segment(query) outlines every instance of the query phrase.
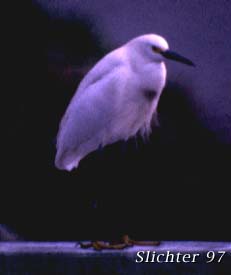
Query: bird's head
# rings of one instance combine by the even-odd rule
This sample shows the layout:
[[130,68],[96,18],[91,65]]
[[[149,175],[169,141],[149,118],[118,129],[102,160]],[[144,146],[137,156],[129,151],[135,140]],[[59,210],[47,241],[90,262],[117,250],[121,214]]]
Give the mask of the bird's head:
[[161,63],[167,59],[169,59],[186,64],[191,66],[195,66],[192,61],[184,57],[173,51],[169,50],[169,46],[166,40],[162,37],[158,35],[152,34],[146,34],[148,35],[143,35],[136,38],[131,41],[131,44],[144,56],[145,56],[152,61],[157,63]]

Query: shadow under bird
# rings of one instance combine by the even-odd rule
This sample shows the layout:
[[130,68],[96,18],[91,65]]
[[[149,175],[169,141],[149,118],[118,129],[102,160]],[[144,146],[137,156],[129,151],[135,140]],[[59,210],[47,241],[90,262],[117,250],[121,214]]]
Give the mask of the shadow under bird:
[[58,169],[71,171],[73,169],[78,167],[80,160],[90,153],[96,150],[100,147],[122,140],[126,140],[138,134],[144,137],[149,136],[152,127],[152,123],[155,119],[157,115],[157,105],[166,82],[166,72],[165,59],[171,59],[191,66],[195,66],[190,60],[170,50],[167,42],[163,37],[153,34],[147,34],[134,38],[121,47],[112,51],[99,61],[86,75],[81,82],[66,111],[61,121],[57,138],[57,152],[55,160],[55,164]]

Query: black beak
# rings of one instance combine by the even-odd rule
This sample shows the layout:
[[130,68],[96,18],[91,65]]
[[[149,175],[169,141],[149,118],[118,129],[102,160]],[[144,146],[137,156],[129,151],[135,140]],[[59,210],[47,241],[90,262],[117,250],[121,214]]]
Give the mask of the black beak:
[[172,51],[168,50],[165,51],[160,53],[165,57],[165,58],[177,61],[191,66],[195,66],[195,64],[190,60]]

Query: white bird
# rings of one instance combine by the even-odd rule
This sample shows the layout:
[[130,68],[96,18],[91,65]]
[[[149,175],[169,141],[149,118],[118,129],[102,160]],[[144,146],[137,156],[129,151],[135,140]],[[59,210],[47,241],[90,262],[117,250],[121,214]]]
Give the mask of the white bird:
[[191,61],[169,50],[168,42],[162,37],[154,34],[148,34],[134,38],[121,47],[109,53],[96,64],[86,75],[81,82],[66,111],[61,121],[57,138],[57,152],[55,160],[55,164],[57,168],[69,171],[78,167],[80,160],[90,153],[96,150],[100,147],[122,140],[127,140],[139,133],[143,136],[147,136],[151,133],[152,120],[157,116],[157,106],[162,92],[166,82],[166,73],[165,58],[172,59],[190,65],[194,65]]

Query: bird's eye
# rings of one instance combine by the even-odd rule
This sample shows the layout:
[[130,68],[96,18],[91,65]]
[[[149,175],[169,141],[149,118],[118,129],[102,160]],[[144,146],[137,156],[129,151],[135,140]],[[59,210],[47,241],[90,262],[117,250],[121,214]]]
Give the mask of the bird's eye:
[[152,50],[157,53],[161,53],[163,51],[161,49],[155,46],[152,46]]

